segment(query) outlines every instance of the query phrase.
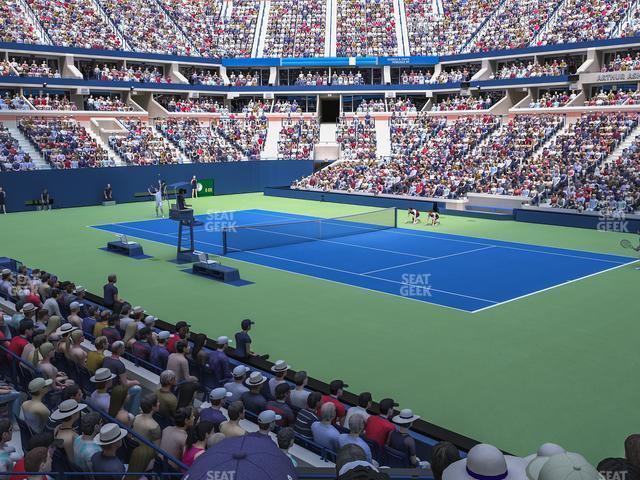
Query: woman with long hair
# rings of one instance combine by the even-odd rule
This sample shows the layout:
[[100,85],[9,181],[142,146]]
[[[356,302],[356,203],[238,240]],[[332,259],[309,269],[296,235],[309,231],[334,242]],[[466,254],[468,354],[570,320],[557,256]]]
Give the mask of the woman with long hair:
[[214,426],[213,422],[202,421],[190,429],[188,433],[186,448],[182,460],[189,468],[201,454],[202,455],[206,449],[208,438],[213,430]]
[[110,399],[108,414],[127,426],[127,427],[131,427],[134,418],[135,417],[123,408],[127,399],[128,387],[123,385],[118,385],[112,389]]
[[60,324],[60,317],[55,315],[50,317],[47,323],[47,326],[44,333],[47,338],[47,339],[51,339],[52,335],[55,335],[56,330],[59,328]]
[[451,442],[440,442],[434,446],[432,451],[431,468],[435,480],[441,480],[443,471],[450,465],[460,459],[460,455],[458,450]]
[[125,345],[125,350],[130,352],[132,348],[133,343],[137,342],[136,337],[138,330],[137,322],[133,321],[127,325],[124,335],[123,341]]

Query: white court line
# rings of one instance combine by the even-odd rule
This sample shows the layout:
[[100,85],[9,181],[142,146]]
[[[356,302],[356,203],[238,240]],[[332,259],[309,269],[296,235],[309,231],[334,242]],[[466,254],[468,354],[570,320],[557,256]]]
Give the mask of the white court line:
[[[323,269],[334,271],[351,275],[360,276],[375,280],[379,280],[400,285],[406,285],[405,283],[383,278],[374,277],[370,277],[364,274],[315,264],[273,255],[270,255],[253,251],[242,251],[241,253],[256,255],[269,258],[277,259],[290,262]],[[457,293],[449,291],[430,288],[430,290],[442,293],[481,301],[487,303],[497,303],[497,301]],[[119,224],[113,224],[148,233],[155,234],[155,232]],[[196,240],[196,243],[219,247],[222,245]],[[176,234],[160,234],[160,235],[173,237]],[[342,284],[351,285],[347,283],[337,282]],[[314,278],[323,278],[321,277],[311,276]],[[289,272],[293,274],[298,272]]]
[[516,297],[507,300],[499,303],[478,309],[471,312],[472,313],[476,313],[492,308],[512,302],[530,296],[563,286],[582,280],[601,274],[621,268],[626,266],[634,264],[640,260],[635,260],[633,261],[593,273],[555,285],[554,285]]
[[[608,269],[597,272],[529,293],[501,302],[459,294],[452,292],[442,290],[432,289],[433,291],[468,298],[494,304],[471,311],[431,302],[425,302],[431,304],[469,313],[476,313],[523,298],[559,287],[584,279],[625,266],[630,265],[639,261],[634,259],[633,261],[615,266]],[[342,285],[354,286],[362,289],[380,293],[385,293],[397,297],[399,295],[341,282],[306,274],[264,265],[260,265],[266,267],[285,272],[297,274],[312,278],[319,279]],[[354,275],[367,276],[366,274],[361,274],[313,264],[302,262],[281,257],[273,256],[251,251],[246,251],[242,253],[248,253],[307,265]],[[175,238],[176,234],[170,234],[160,233],[116,223],[115,225],[147,233]],[[367,277],[369,278],[381,280],[403,285],[402,283],[377,277]],[[222,245],[207,242],[195,241],[203,244],[222,248]],[[245,263],[256,264],[252,262],[230,257],[238,261]],[[401,297],[417,301],[425,301],[409,297]],[[488,245],[487,249],[491,247],[502,248],[498,245]],[[168,245],[162,242],[150,241],[164,245]],[[586,260],[592,260],[586,257],[577,257]]]
[[[441,236],[446,234],[435,235],[430,232],[411,233],[407,232],[401,232],[399,227],[395,229],[390,229],[382,230],[394,235],[412,236],[417,237],[434,239],[438,240],[472,244],[484,246],[492,246],[494,247],[543,254],[561,256],[608,263],[623,264],[622,262],[590,257],[543,250],[538,250],[491,243],[485,243],[467,240],[454,239]],[[284,218],[292,218],[279,215],[259,213],[259,215],[266,215]],[[325,219],[321,217],[316,217],[326,221],[326,223],[331,224],[330,219]],[[540,248],[551,248],[556,249],[556,247],[550,247],[540,246]],[[353,226],[353,228],[359,228],[366,229],[366,227]],[[594,252],[584,252],[587,253],[596,253]],[[305,221],[301,219],[300,221]],[[310,219],[309,221],[314,221]]]
[[[338,272],[357,276],[361,276],[370,279],[383,281],[400,285],[406,285],[406,283],[396,281],[377,277],[371,277],[361,273],[338,269],[333,267],[324,266],[278,256],[261,253],[254,251],[242,251],[238,253],[251,254],[300,264],[304,265]],[[430,288],[430,290],[446,294],[482,301],[486,303],[498,303],[495,301],[471,296],[449,291]],[[210,244],[206,242],[199,242],[208,245],[216,245],[214,244]],[[338,282],[347,285],[352,285],[348,283]],[[294,274],[298,272],[290,272]],[[313,277],[316,278],[323,278],[321,277]]]
[[[395,235],[411,236],[446,241],[479,245],[489,247],[489,246],[513,250],[523,251],[541,254],[553,255],[579,259],[624,265],[625,263],[617,261],[563,253],[543,250],[538,250],[512,246],[478,242],[474,241],[449,238],[438,235],[434,235],[429,232],[412,233],[399,231],[398,227],[395,229],[389,229],[383,230],[389,233]],[[251,209],[249,210],[230,210],[229,212],[253,211],[257,215],[291,219],[291,215],[300,215],[296,214],[281,215],[270,213],[264,213],[258,209]],[[318,219],[323,220],[328,224],[343,225],[342,223],[331,222],[332,218],[315,217],[309,218],[292,219],[294,223],[298,222],[313,221]],[[361,227],[354,225],[350,225],[350,227],[359,229],[370,230],[365,227]],[[554,247],[547,247],[541,246],[541,248],[556,248]],[[152,221],[152,219],[142,221]],[[135,222],[126,222],[130,224]],[[262,226],[267,226],[267,223]],[[252,225],[245,225],[249,227]]]
[[[498,247],[492,246],[483,247],[476,249],[465,251],[433,258],[428,259],[405,264],[396,266],[388,267],[367,272],[364,272],[363,275],[367,275],[383,271],[395,269],[420,263],[424,263],[442,259],[466,254]],[[379,278],[378,276],[373,278]]]
[[[430,304],[435,307],[439,307],[454,310],[468,314],[472,313],[472,311],[443,304],[421,300],[417,298],[407,297],[383,291],[346,283],[343,282],[292,271],[272,266],[257,263],[232,257],[228,257],[233,260],[242,263],[274,270],[289,274],[293,274],[302,276],[316,280],[320,280],[342,286],[347,286],[364,290],[379,294],[387,295],[392,297],[407,300]],[[167,243],[133,235],[136,238],[161,245],[165,247],[172,247]],[[113,233],[108,230],[103,229],[98,226],[88,226],[86,227],[100,230],[104,232]],[[147,233],[170,236],[170,234],[159,234],[156,232],[138,229]],[[199,242],[219,247],[223,246],[212,243]],[[108,224],[111,225],[119,225],[128,228],[132,228],[125,225],[117,224]]]

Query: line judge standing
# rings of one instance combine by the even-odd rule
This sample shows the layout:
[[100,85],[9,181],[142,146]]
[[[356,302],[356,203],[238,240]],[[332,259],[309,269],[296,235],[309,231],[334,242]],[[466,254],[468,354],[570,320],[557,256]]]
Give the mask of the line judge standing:
[[195,175],[194,174],[190,182],[191,184],[192,198],[197,198],[198,196],[198,183],[197,179]]

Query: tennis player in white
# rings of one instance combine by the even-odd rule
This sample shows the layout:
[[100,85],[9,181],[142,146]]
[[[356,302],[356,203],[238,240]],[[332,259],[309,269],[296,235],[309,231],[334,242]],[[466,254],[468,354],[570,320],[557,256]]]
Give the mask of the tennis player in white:
[[155,203],[156,217],[160,216],[164,219],[163,202],[163,198],[162,191],[159,189],[148,189],[149,194],[153,196],[155,200]]

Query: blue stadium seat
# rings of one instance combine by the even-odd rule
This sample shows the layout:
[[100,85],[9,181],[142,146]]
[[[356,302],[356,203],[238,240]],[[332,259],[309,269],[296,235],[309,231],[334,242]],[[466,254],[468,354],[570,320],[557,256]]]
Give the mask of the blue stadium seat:
[[406,452],[401,452],[390,447],[385,445],[383,449],[383,464],[392,468],[408,468],[412,467],[409,456]]

